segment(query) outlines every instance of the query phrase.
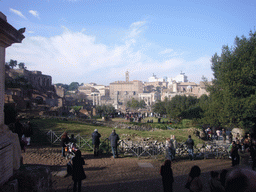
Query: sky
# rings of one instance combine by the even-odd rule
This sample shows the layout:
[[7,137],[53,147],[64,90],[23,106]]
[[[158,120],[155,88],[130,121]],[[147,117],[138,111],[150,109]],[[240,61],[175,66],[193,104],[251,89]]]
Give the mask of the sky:
[[233,46],[235,37],[249,36],[249,32],[255,30],[256,18],[256,0],[250,0],[156,0],[53,0],[0,0],[0,10],[7,18],[8,23],[17,29],[26,27],[25,38],[21,44],[14,44],[6,49],[6,63],[11,59],[24,63],[28,70],[42,71],[43,74],[52,76],[53,83],[59,83],[70,84],[71,82],[88,83],[94,82],[100,85],[107,85],[115,81],[125,81],[125,72],[129,71],[129,80],[136,80],[147,81],[153,74],[160,78],[164,77],[173,78],[183,72],[187,76],[189,81],[198,83],[202,80],[202,76],[206,77],[209,81],[214,77],[211,68],[211,57],[216,53],[220,55],[224,45]]

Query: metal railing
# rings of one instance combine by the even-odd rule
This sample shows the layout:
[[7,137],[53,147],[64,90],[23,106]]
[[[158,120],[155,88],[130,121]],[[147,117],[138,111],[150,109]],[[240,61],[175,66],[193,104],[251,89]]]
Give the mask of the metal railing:
[[[134,156],[138,158],[143,157],[157,158],[161,155],[166,155],[166,148],[164,144],[154,142],[136,141],[132,141],[120,140],[119,142],[118,149],[119,153],[129,156]],[[214,157],[216,158],[221,157],[228,156],[227,145],[223,146],[218,144],[214,140],[209,143],[210,148],[205,147],[200,150],[194,147],[194,153],[195,157],[202,155],[201,158],[210,158]],[[93,150],[92,140],[91,135],[82,135],[74,133],[68,133],[70,134],[74,134],[74,137],[77,141],[76,145],[81,149],[88,150]],[[61,137],[64,133],[63,131],[61,132],[50,130],[45,133],[49,142],[53,145],[59,145],[61,141]],[[179,160],[179,158],[183,158],[188,156],[187,148],[184,142],[178,144],[176,151],[176,156]],[[111,153],[111,149],[110,144],[108,138],[106,138],[101,140],[100,147],[100,152]]]

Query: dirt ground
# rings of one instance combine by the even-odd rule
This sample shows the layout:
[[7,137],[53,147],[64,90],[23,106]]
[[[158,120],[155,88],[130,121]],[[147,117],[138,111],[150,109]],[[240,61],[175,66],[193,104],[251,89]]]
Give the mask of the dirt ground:
[[[82,183],[82,191],[102,191],[106,192],[111,191],[145,191],[149,192],[158,191],[156,192],[163,191],[161,177],[159,173],[160,167],[164,162],[157,159],[143,159],[124,157],[114,159],[111,155],[102,155],[96,158],[92,154],[82,153],[82,155],[85,160],[85,164],[84,168],[87,178]],[[47,165],[51,168],[53,185],[54,190],[58,192],[67,191],[68,188],[72,188],[72,179],[70,176],[65,178],[66,170],[66,165],[69,160],[67,160],[61,156],[61,148],[47,147],[37,147],[29,146],[26,151],[22,153],[24,164],[38,164]],[[193,165],[198,165],[201,169],[202,173],[201,178],[204,184],[204,191],[209,191],[208,185],[208,181],[210,178],[210,171],[213,170],[221,171],[223,169],[231,169],[231,159],[207,159],[205,160],[196,160],[192,161],[186,160],[177,160],[172,163],[172,168],[175,179],[174,186],[174,191],[188,191],[184,187],[189,171]]]

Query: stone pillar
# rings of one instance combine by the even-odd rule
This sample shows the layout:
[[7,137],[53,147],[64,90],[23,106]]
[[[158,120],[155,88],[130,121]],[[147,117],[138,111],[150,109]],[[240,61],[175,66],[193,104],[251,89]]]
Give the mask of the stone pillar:
[[93,92],[93,106],[95,106],[95,94]]
[[21,32],[17,30],[7,22],[6,16],[0,12],[0,163],[0,187],[4,183],[9,180],[9,179],[13,174],[13,169],[18,169],[20,166],[20,161],[21,153],[20,146],[17,134],[12,133],[4,123],[4,111],[5,79],[5,49],[10,46],[14,43],[20,43],[25,38],[22,34],[25,30],[25,28],[21,29]]
[[5,82],[5,49],[4,47],[0,47],[0,128],[3,129],[4,121],[4,100],[5,86],[4,88]]

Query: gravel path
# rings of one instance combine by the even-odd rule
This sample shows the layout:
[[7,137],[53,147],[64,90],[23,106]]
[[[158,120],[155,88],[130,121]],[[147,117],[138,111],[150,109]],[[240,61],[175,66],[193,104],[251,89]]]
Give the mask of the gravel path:
[[[86,164],[84,167],[85,172],[88,178],[82,182],[82,191],[108,192],[117,191],[131,192],[140,191],[155,192],[163,191],[161,177],[159,173],[160,167],[163,163],[161,160],[130,158],[128,157],[115,159],[111,156],[101,156],[98,158],[94,158],[92,154],[84,153],[82,154]],[[52,176],[54,191],[61,192],[67,191],[67,188],[72,186],[72,177],[65,177],[67,160],[61,156],[61,148],[42,147],[42,148],[29,146],[24,154],[23,152],[23,164],[40,164],[47,165],[51,167],[53,178]],[[204,191],[209,191],[208,186],[208,181],[210,178],[210,170],[216,170],[220,172],[223,168],[230,169],[231,165],[231,160],[227,159],[209,159],[205,160],[194,160],[196,161],[182,160],[173,162],[172,167],[175,179],[174,186],[174,191],[180,192],[187,191],[184,187],[189,171],[193,165],[197,165],[201,168],[202,172],[201,178],[204,184]]]

